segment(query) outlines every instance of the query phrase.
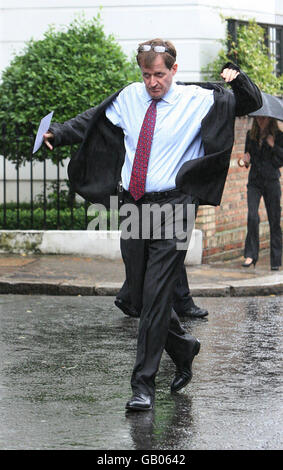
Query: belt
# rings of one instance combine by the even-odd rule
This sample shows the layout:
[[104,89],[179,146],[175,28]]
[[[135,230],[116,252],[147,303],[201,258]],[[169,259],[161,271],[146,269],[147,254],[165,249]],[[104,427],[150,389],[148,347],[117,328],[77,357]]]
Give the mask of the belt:
[[123,193],[126,197],[138,203],[141,202],[141,203],[146,202],[152,202],[160,200],[162,200],[165,198],[180,194],[180,189],[176,188],[173,189],[164,191],[156,192],[147,192],[137,201],[135,201],[133,197],[130,192],[124,189],[123,188]]

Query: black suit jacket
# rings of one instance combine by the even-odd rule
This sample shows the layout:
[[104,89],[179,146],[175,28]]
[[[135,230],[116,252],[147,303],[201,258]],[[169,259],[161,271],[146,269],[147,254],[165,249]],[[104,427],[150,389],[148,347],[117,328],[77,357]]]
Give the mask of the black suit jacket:
[[280,177],[280,172],[279,168],[283,166],[283,133],[279,130],[275,136],[274,147],[269,146],[265,139],[260,147],[256,141],[250,138],[250,131],[247,132],[245,147],[245,152],[249,152],[251,157],[250,164],[251,164],[249,174],[249,183],[255,183],[259,185],[272,180],[278,180]]
[[[231,82],[232,91],[228,90],[221,86],[208,83],[204,86],[214,90],[214,103],[208,113],[202,121],[201,128],[201,135],[204,146],[205,155],[200,158],[186,162],[179,171],[176,177],[176,185],[188,194],[196,196],[202,204],[216,205],[220,204],[228,169],[234,138],[234,122],[236,116],[242,116],[256,110],[262,106],[261,93],[255,84],[249,79],[247,75],[241,72],[236,79]],[[125,156],[124,137],[122,129],[115,126],[105,117],[105,111],[107,107],[121,91],[120,90],[95,107],[62,124],[56,123],[51,126],[50,130],[54,135],[54,146],[71,144],[81,142],[81,146],[76,154],[71,160],[68,167],[68,174],[71,185],[74,190],[88,201],[101,203],[108,208],[110,201],[110,196],[116,194],[118,182],[121,176],[121,171]],[[233,64],[229,63],[224,66],[240,70]]]

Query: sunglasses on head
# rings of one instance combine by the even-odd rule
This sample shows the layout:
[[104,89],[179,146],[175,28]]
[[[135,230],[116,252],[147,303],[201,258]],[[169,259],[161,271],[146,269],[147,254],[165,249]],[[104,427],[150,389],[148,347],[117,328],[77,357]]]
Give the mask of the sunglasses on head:
[[155,51],[153,52],[159,53],[163,53],[168,52],[172,57],[173,55],[170,51],[166,46],[160,45],[146,44],[148,45],[143,45],[139,46],[138,51],[139,52],[149,52],[151,49]]

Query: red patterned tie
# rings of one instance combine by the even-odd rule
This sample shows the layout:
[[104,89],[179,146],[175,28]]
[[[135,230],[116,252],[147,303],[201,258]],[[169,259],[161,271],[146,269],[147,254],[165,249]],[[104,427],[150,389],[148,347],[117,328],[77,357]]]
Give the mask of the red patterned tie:
[[153,136],[156,119],[156,105],[159,100],[152,100],[152,101],[145,115],[143,123],[140,132],[135,154],[129,187],[129,191],[135,200],[140,199],[143,195],[145,191],[145,187],[148,164]]

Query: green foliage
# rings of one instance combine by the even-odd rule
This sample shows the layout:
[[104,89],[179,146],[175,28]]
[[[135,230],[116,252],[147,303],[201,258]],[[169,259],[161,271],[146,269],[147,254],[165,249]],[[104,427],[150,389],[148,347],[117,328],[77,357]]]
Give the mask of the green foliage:
[[[34,205],[41,207],[45,204],[47,208],[53,208],[51,207],[57,208],[57,205],[59,205],[61,209],[78,207],[83,205],[84,203],[80,202],[80,203],[76,201],[75,194],[70,189],[70,182],[67,180],[61,180],[58,189],[58,183],[56,179],[47,185],[46,192],[46,196],[44,201],[44,195],[40,193],[35,197],[34,201]],[[64,185],[65,189],[61,188],[62,184]]]
[[[83,205],[72,208],[68,207],[61,208],[60,206],[59,221],[57,208],[53,207],[47,207],[44,215],[44,211],[42,207],[34,207],[32,213],[30,207],[26,204],[20,204],[18,209],[15,204],[8,204],[6,208],[4,224],[4,212],[3,207],[0,207],[0,229],[11,230],[19,229],[20,230],[28,230],[32,229],[37,230],[85,230],[87,225],[95,218],[99,219],[99,213],[97,212],[88,216],[85,213],[85,208]],[[105,215],[105,219],[106,229],[109,230],[111,226],[111,214],[109,210]],[[99,224],[97,224],[94,229],[99,231]]]
[[[48,187],[48,193],[45,200],[41,194],[37,195],[33,202],[33,208],[29,202],[20,202],[22,203],[10,202],[6,203],[4,216],[4,205],[0,204],[0,229],[11,230],[19,229],[20,230],[28,230],[32,229],[39,230],[85,230],[87,226],[93,219],[100,220],[100,217],[104,217],[105,229],[110,230],[113,217],[119,217],[118,213],[114,214],[107,210],[103,215],[92,211],[88,214],[89,203],[81,202],[77,201],[74,194],[69,190],[69,183],[66,179],[65,183],[68,189],[57,189],[57,181],[52,182]],[[98,223],[93,229],[93,224],[91,229],[99,230],[101,228]],[[58,217],[58,209],[59,211],[59,220]]]
[[[36,230],[55,230],[59,228],[62,230],[85,230],[85,212],[83,207],[73,209],[73,221],[72,221],[70,209],[60,209],[60,227],[58,227],[57,218],[57,210],[53,208],[46,210],[46,222],[44,225],[44,212],[42,208],[36,207],[33,212],[33,221],[32,228]],[[5,230],[15,230],[15,227],[20,230],[31,230],[31,210],[20,208],[18,214],[16,209],[8,208],[6,212],[6,219]],[[1,211],[0,226],[4,227],[3,211]],[[19,224],[17,224],[17,217],[19,217]]]
[[[223,46],[215,60],[205,67],[205,71],[209,73],[209,79],[219,80],[219,71],[226,62],[231,61],[236,62],[243,71],[248,74],[251,79],[255,82],[262,91],[270,94],[279,95],[283,94],[283,75],[276,77],[274,73],[274,66],[275,62],[274,57],[270,57],[268,53],[268,49],[264,41],[264,29],[257,24],[254,20],[250,20],[247,25],[240,25],[237,32],[237,42],[234,42],[227,34],[227,38],[221,42]],[[230,53],[228,50],[228,41],[230,41]]]
[[[22,54],[15,56],[11,63],[2,75],[2,82],[0,86],[0,132],[4,122],[7,127],[7,136],[5,140],[6,153],[9,159],[20,164],[31,158],[31,150],[34,139],[41,117],[54,110],[53,121],[63,122],[99,103],[108,96],[126,84],[140,79],[139,69],[133,59],[129,61],[112,35],[106,37],[99,16],[88,21],[82,17],[76,18],[66,30],[55,31],[54,27],[50,26],[42,40],[36,41],[32,39],[27,42]],[[61,160],[70,156],[70,149],[67,147],[48,154],[53,160]],[[34,155],[40,161],[43,157],[43,148]],[[16,138],[15,129],[18,125],[20,137]],[[4,153],[3,142],[0,146],[0,153]]]

